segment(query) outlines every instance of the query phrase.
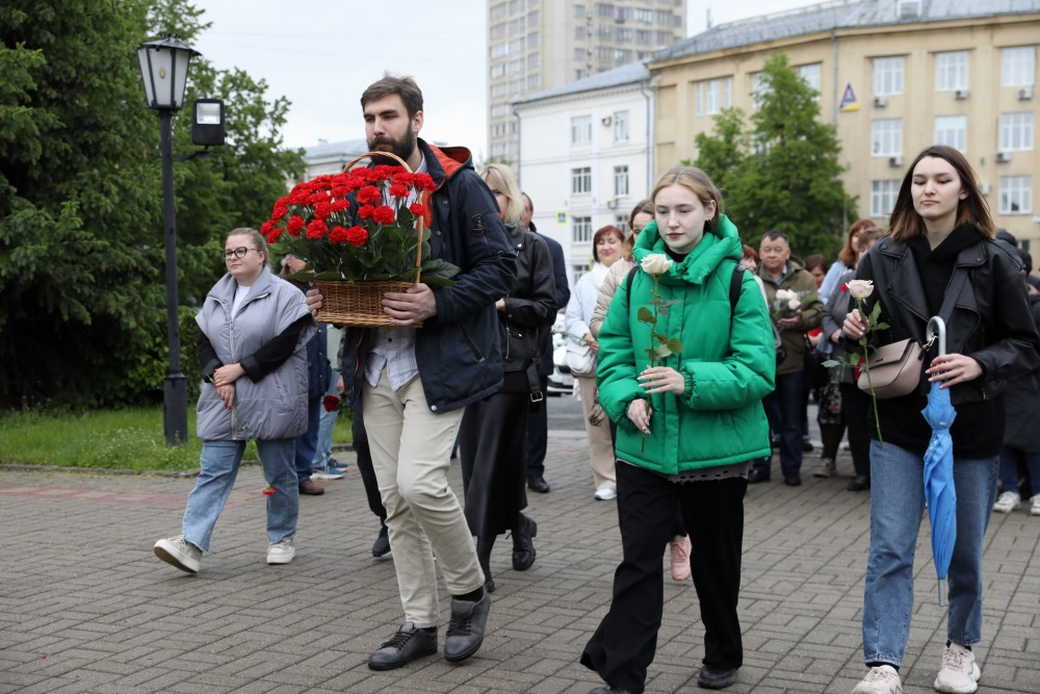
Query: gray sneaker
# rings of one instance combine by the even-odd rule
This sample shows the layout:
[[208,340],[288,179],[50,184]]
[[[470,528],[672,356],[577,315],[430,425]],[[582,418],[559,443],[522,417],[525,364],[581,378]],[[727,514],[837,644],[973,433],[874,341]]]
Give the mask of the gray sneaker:
[[267,555],[267,563],[270,565],[283,564],[287,564],[291,562],[295,556],[296,552],[293,539],[286,538],[276,543],[269,544]]
[[836,472],[836,461],[831,458],[822,458],[813,471],[813,476],[820,478],[829,478]]
[[191,574],[196,574],[199,570],[202,550],[190,543],[182,535],[170,538],[161,539],[154,544],[153,551],[158,558],[181,570]]

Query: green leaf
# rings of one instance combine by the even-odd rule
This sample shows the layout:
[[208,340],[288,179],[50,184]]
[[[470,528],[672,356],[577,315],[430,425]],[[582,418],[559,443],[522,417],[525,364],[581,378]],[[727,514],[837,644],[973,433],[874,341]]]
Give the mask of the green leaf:
[[[311,275],[313,280],[330,281],[340,280],[343,278],[338,271],[327,271]],[[286,279],[293,279],[291,277]],[[302,272],[297,274],[303,274]]]
[[647,307],[643,306],[638,309],[637,316],[638,321],[645,323],[654,324],[658,321],[656,317]]
[[445,277],[437,275],[422,275],[422,282],[432,287],[444,287],[456,284],[455,280]]
[[656,350],[652,349],[644,349],[645,353],[647,354],[649,359],[652,364],[657,357]]
[[667,345],[670,351],[674,354],[681,354],[683,351],[683,345],[678,339],[672,338],[667,341]]
[[651,332],[651,336],[662,344],[667,343],[668,337],[654,331]]
[[[303,282],[308,282],[318,278],[317,273],[311,270],[306,270],[295,273],[285,276],[284,279],[292,281]],[[337,273],[336,279],[339,278]]]
[[880,331],[888,330],[891,326],[884,322],[879,322],[873,326],[875,330]]
[[873,308],[870,312],[868,317],[869,321],[872,325],[878,322],[881,311],[881,302],[876,302]]

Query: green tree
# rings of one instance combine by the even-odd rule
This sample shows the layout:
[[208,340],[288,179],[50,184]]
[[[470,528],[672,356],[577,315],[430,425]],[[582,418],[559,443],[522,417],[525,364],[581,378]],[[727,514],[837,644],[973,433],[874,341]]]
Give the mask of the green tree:
[[816,251],[831,255],[840,247],[847,219],[855,216],[856,200],[847,195],[841,177],[843,170],[840,160],[841,146],[833,125],[820,122],[817,94],[789,65],[785,55],[773,54],[762,71],[762,88],[757,97],[758,107],[751,117],[751,129],[745,130],[743,114],[738,110],[728,110],[716,117],[714,135],[698,135],[696,142],[699,154],[696,164],[720,179],[727,195],[726,204],[730,216],[741,229],[748,243],[757,244],[765,232],[776,228],[789,236],[794,254],[803,256]]
[[[59,0],[13,0],[0,9],[0,332],[0,408],[45,402],[83,406],[135,402],[159,396],[167,362],[158,118],[145,106],[135,47],[148,37],[176,32],[188,41],[204,28],[200,12],[184,0],[123,0],[117,3],[66,3]],[[178,224],[178,261],[182,299],[197,303],[223,269],[218,253],[223,233],[234,226],[257,225],[288,179],[302,172],[301,153],[284,151],[279,134],[288,105],[284,99],[267,100],[266,85],[239,71],[223,72],[200,60],[192,66],[188,95],[223,96],[227,105],[230,144],[211,159],[175,164]],[[175,117],[175,151],[190,151],[190,108]]]

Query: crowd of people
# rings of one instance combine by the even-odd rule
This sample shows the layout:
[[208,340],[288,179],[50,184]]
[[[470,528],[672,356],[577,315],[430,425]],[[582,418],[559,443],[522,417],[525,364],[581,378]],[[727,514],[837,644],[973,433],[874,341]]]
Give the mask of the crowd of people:
[[[338,399],[350,407],[357,464],[379,530],[371,554],[392,557],[404,616],[399,627],[368,659],[372,670],[395,669],[438,651],[438,572],[452,600],[443,657],[462,662],[481,648],[495,588],[490,561],[497,536],[510,533],[513,570],[526,571],[536,562],[537,521],[526,513],[528,491],[546,494],[546,379],[552,368],[551,326],[561,310],[588,439],[593,499],[616,502],[622,558],[615,572],[610,607],[577,658],[605,681],[592,694],[641,694],[655,653],[663,611],[663,552],[670,551],[672,579],[693,581],[704,628],[704,654],[696,684],[718,690],[736,682],[743,662],[739,600],[746,489],[772,479],[774,448],[783,484],[799,486],[809,441],[808,403],[815,399],[822,446],[814,476],[832,477],[845,433],[854,466],[847,489],[871,493],[871,527],[862,615],[865,675],[853,694],[897,694],[913,609],[913,558],[924,502],[922,465],[932,432],[920,413],[932,383],[948,391],[957,413],[951,432],[957,532],[949,574],[948,639],[934,684],[938,692],[974,692],[981,675],[971,648],[982,639],[982,543],[990,512],[1011,512],[1030,496],[1031,514],[1040,516],[1040,336],[1040,294],[1029,275],[1032,259],[996,231],[969,164],[955,149],[935,145],[921,152],[906,171],[887,230],[866,219],[851,224],[835,262],[794,247],[783,230],[764,230],[757,249],[745,243],[709,173],[686,165],[668,169],[622,227],[604,226],[593,235],[592,268],[569,287],[559,244],[534,229],[532,203],[507,165],[491,164],[478,174],[464,148],[441,149],[418,137],[423,123],[422,93],[412,79],[387,76],[367,88],[361,99],[369,150],[391,152],[434,179],[432,254],[462,268],[453,285],[434,288],[421,283],[383,299],[391,327],[331,329],[312,320],[324,298],[273,274],[265,238],[250,228],[233,229],[224,240],[227,273],[214,285],[198,315],[203,386],[198,405],[201,473],[184,510],[181,534],[154,544],[157,557],[188,573],[197,573],[249,440],[255,440],[267,480],[268,564],[292,562],[300,494],[322,494],[321,481],[343,476],[330,447]],[[855,356],[865,341],[878,348],[907,338],[924,346],[905,392],[878,401],[863,390]],[[948,350],[939,354],[925,337],[929,317],[945,319]],[[463,481],[461,501],[446,479],[457,446]],[[280,266],[296,273],[307,260],[287,256]],[[851,285],[871,287],[853,301]]]

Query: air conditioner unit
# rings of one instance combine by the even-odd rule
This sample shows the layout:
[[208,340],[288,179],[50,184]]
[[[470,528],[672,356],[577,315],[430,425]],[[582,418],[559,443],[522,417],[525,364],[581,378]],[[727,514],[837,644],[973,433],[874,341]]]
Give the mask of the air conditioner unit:
[[609,116],[605,116],[601,119],[601,123],[605,126],[609,126],[608,127],[612,124],[612,116],[608,115]]
[[985,196],[990,194],[991,190],[991,184],[987,183],[980,183],[979,186],[980,193]]
[[892,167],[901,167],[903,164],[903,159],[901,155],[897,155],[889,158],[889,165]]
[[1007,163],[1011,161],[1011,154],[1007,152],[1001,151],[997,153],[995,159],[997,163]]
[[969,95],[969,89],[959,89],[955,91],[955,99],[960,100],[964,100],[968,99]]
[[1018,90],[1018,100],[1023,101],[1031,100],[1033,97],[1033,87],[1024,87]]
[[608,200],[606,204],[609,209],[615,209],[617,208],[619,203],[617,198],[613,198],[609,200]]
[[875,96],[873,101],[875,108],[885,108],[889,102],[885,96]]
[[1040,215],[1034,215],[1033,218],[1033,222],[1039,224],[1040,224]]

